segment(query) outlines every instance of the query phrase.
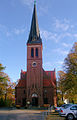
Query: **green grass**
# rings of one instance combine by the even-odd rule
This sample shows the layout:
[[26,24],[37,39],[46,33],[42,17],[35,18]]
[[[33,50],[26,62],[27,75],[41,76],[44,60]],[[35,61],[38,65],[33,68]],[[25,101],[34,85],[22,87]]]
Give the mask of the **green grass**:
[[59,114],[54,112],[55,113],[50,113],[47,118],[47,120],[67,120],[63,117],[60,117]]

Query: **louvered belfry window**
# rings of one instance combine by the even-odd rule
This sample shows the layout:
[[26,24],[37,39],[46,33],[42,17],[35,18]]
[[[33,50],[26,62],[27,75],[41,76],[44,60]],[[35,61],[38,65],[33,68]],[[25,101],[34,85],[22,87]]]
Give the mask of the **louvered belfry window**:
[[38,57],[38,48],[36,48],[36,57]]
[[35,49],[31,48],[31,57],[34,57],[34,50]]

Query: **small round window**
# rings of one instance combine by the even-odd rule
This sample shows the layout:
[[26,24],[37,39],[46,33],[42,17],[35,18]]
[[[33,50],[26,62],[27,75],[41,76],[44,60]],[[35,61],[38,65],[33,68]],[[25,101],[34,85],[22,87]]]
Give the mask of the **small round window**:
[[34,67],[38,66],[37,65],[36,62],[33,62],[32,65]]

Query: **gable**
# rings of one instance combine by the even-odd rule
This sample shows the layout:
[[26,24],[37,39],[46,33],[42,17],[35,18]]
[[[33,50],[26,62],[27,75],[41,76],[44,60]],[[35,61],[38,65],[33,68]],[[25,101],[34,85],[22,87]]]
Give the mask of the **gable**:
[[56,80],[55,71],[43,71],[43,86],[46,87],[52,87],[50,86],[55,87],[56,85]]
[[26,87],[26,79],[27,73],[25,71],[21,71],[21,77],[18,81],[18,85],[17,83],[16,87]]

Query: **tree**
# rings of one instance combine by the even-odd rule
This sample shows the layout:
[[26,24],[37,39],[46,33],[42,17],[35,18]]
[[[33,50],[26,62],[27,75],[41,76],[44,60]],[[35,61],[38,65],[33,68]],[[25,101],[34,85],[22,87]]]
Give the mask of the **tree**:
[[74,44],[74,45],[71,50],[69,54],[67,56],[64,61],[64,65],[63,68],[64,66],[64,71],[59,71],[58,74],[59,78],[58,76],[58,88],[63,94],[64,92],[64,97],[67,98],[69,98],[70,102],[72,102],[72,100],[76,100],[77,96],[77,42],[75,43]]
[[7,98],[8,106],[11,106],[15,104],[15,88],[16,84],[13,82],[9,82],[7,90]]
[[6,68],[2,66],[4,65],[0,64],[0,106],[10,106],[15,103],[15,83],[12,83],[10,80],[9,76],[5,73],[2,71]]
[[59,94],[58,94],[60,99],[63,101],[64,93],[65,93],[64,84],[65,79],[66,75],[64,71],[58,71],[58,76],[57,89]]
[[73,95],[76,94],[77,94],[77,42],[76,42],[68,55],[66,59],[65,57],[64,65],[64,69],[66,73],[65,85],[65,89],[66,91],[70,91],[70,94],[72,91]]
[[3,70],[6,68],[2,66],[4,65],[0,64],[0,98],[3,97],[4,94],[6,90],[7,82],[9,79],[8,80],[8,75],[3,72]]

